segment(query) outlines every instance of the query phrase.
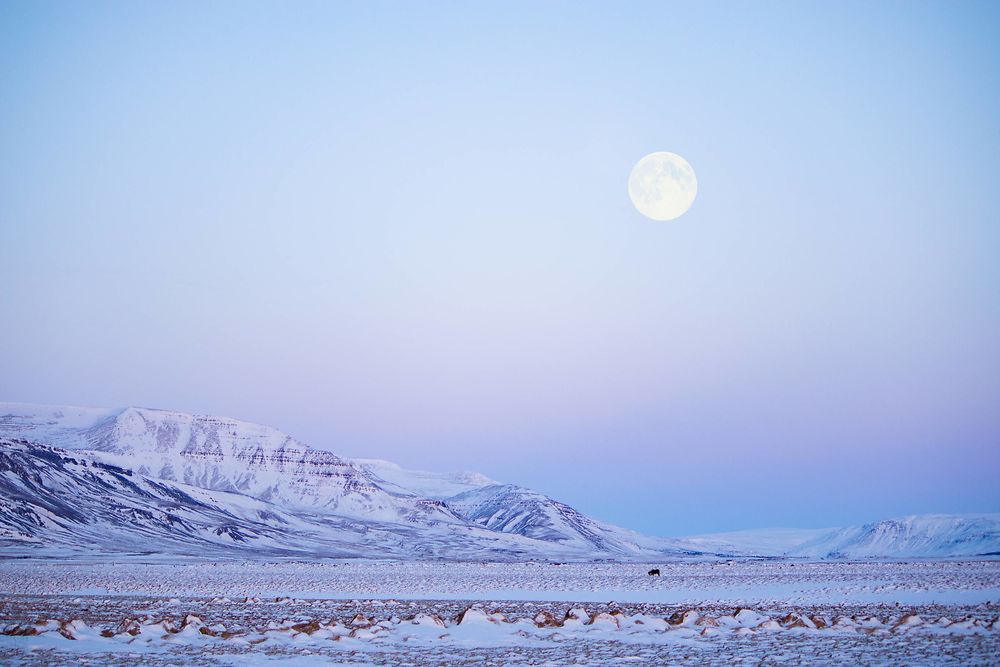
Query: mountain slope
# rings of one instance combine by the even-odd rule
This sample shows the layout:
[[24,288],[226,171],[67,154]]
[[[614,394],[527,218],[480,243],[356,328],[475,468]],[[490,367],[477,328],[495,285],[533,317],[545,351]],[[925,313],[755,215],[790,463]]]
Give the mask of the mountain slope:
[[352,463],[362,468],[384,488],[403,493],[408,493],[441,500],[468,491],[498,483],[479,473],[467,471],[450,473],[440,473],[405,469],[394,463],[378,459],[350,459]]
[[623,555],[645,554],[651,557],[676,549],[676,543],[670,540],[647,536],[595,520],[560,502],[533,490],[510,484],[500,484],[478,473],[438,473],[408,470],[387,461],[354,458],[355,463],[363,467],[379,484],[400,492],[415,494],[442,500],[447,508],[466,520],[500,533],[518,535],[600,553]]
[[147,554],[253,558],[286,557],[342,557],[467,560],[588,559],[592,552],[515,535],[503,535],[459,520],[396,522],[354,519],[324,511],[293,510],[243,495],[202,489],[177,482],[157,480],[89,456],[89,452],[66,450],[0,437],[0,553],[10,556],[54,553],[107,554]]
[[809,558],[851,558],[970,557],[1000,555],[1000,514],[947,515],[941,514],[928,514],[879,521],[859,526],[825,529],[770,529],[742,531],[684,538],[678,541],[693,550],[739,556],[783,556]]
[[0,437],[28,440],[66,449],[90,449],[91,445],[87,438],[89,431],[123,411],[116,409],[69,406],[58,406],[8,402],[0,402]]
[[121,550],[148,550],[152,544],[167,551],[188,548],[230,547],[236,543],[253,543],[264,548],[275,545],[275,539],[290,522],[289,518],[247,498],[228,505],[198,489],[184,485],[154,481],[123,468],[87,458],[72,452],[21,441],[0,439],[0,537],[11,542],[38,543],[48,546],[97,546],[99,551],[110,544]]
[[832,529],[803,529],[765,528],[708,534],[679,538],[678,541],[692,550],[731,556],[786,556],[795,548],[809,541],[830,533]]
[[600,552],[621,555],[642,553],[650,556],[670,550],[677,550],[676,543],[669,540],[647,536],[591,519],[571,507],[532,490],[512,485],[495,484],[464,492],[444,500],[447,507],[467,520],[501,533],[514,534]]
[[273,428],[231,419],[140,408],[104,409],[0,403],[0,545],[4,556],[28,549],[63,548],[87,552],[132,552],[203,555],[404,558],[490,560],[615,558],[652,560],[689,554],[831,558],[957,557],[1000,554],[1000,514],[958,516],[924,515],[840,529],[747,531],[670,540],[648,536],[597,521],[541,493],[515,485],[500,484],[476,473],[437,473],[405,470],[388,462],[371,459],[352,461],[307,446]]
[[912,516],[834,530],[797,545],[789,551],[793,555],[812,557],[839,557],[854,558],[877,557],[940,557],[1000,555],[1000,514],[964,515],[959,516],[934,514]]
[[68,448],[89,450],[104,462],[128,468],[146,476],[207,489],[242,494],[284,506],[304,509],[322,508],[341,515],[367,519],[412,521],[433,515],[436,520],[459,521],[439,504],[408,494],[392,493],[373,482],[360,468],[332,453],[311,448],[273,428],[232,419],[132,407],[117,411],[0,404],[0,434]]
[[[444,474],[408,471],[385,461],[363,460],[360,465],[325,451],[312,449],[276,429],[236,420],[133,407],[119,410],[0,404],[0,436],[29,438],[67,448],[61,456],[75,457],[133,472],[137,478],[163,486],[212,492],[220,499],[209,517],[199,517],[200,525],[218,527],[233,517],[257,521],[234,510],[244,497],[268,506],[263,511],[304,520],[297,530],[337,543],[339,537],[328,530],[331,525],[380,526],[373,532],[397,547],[382,553],[396,557],[437,554],[453,557],[459,551],[440,548],[438,537],[443,525],[472,558],[548,558],[653,557],[680,553],[670,541],[645,536],[591,520],[567,506],[524,488],[498,484],[477,473]],[[58,473],[67,498],[76,493],[101,495],[83,469],[65,468]],[[299,549],[287,534],[268,535],[275,548],[324,552],[308,541]],[[111,516],[95,510],[94,517],[124,531],[120,511]],[[165,535],[165,544],[189,543],[193,536],[180,536],[176,530]],[[57,541],[65,538],[70,526],[45,524]],[[35,505],[43,508],[51,501],[36,487]],[[113,505],[133,507],[136,498],[115,497]],[[351,542],[345,549],[360,556],[364,551]],[[400,543],[399,533],[408,534],[408,546]],[[245,533],[254,535],[258,528],[248,524]],[[148,505],[148,492],[136,493]],[[29,536],[43,540],[41,532]],[[15,516],[6,517],[16,527]]]

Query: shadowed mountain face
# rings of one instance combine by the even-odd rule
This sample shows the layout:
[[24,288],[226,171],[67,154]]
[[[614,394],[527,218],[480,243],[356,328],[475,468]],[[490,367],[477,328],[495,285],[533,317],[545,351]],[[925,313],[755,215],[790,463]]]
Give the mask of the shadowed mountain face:
[[[60,428],[56,437],[46,439],[44,429],[34,429],[39,441],[92,450],[103,459],[152,477],[207,489],[243,494],[289,507],[308,508],[322,507],[346,515],[389,518],[409,515],[416,507],[412,502],[402,501],[377,486],[357,467],[332,453],[313,449],[270,427],[230,419],[139,408],[128,408],[99,418],[91,425],[71,430]],[[60,424],[60,411],[49,421]],[[16,420],[8,419],[8,425],[16,431]],[[30,438],[32,429],[17,434]]]
[[163,549],[169,552],[199,547],[207,549],[256,541],[262,544],[272,544],[288,521],[258,504],[244,502],[239,506],[225,503],[205,492],[173,483],[152,480],[127,469],[95,460],[81,454],[21,441],[0,439],[0,533],[6,541],[60,547],[91,546],[98,551],[108,548],[125,551]]
[[596,553],[627,556],[639,553],[655,554],[671,544],[666,540],[647,536],[590,518],[571,507],[530,489],[510,484],[502,484],[477,473],[435,473],[424,471],[408,471],[386,461],[374,460],[354,460],[380,485],[400,491],[440,499],[448,509],[469,522],[503,534],[519,535]]
[[0,403],[0,556],[51,552],[118,553],[129,552],[202,555],[399,558],[432,558],[466,560],[601,559],[651,560],[699,554],[828,558],[975,556],[1000,553],[1000,515],[926,515],[848,528],[804,531],[752,531],[672,540],[647,536],[598,521],[527,487],[499,483],[475,472],[441,473],[405,470],[389,462],[370,459],[353,461],[309,447],[272,428],[231,419],[140,408],[113,410]]
[[[418,475],[381,461],[382,473],[393,467],[401,477],[394,482],[383,480],[373,469],[307,446],[272,428],[230,419],[139,408],[109,410],[0,404],[0,433],[25,439],[0,441],[0,447],[11,462],[2,525],[8,540],[39,545],[58,544],[113,551],[140,548],[170,552],[198,545],[225,550],[387,557],[449,557],[513,559],[530,558],[582,559],[607,557],[648,558],[678,552],[669,540],[647,537],[590,520],[567,506],[528,489],[498,484],[479,474],[423,474],[422,485],[432,484],[437,492],[463,491],[454,498],[406,484]],[[31,482],[38,477],[51,480],[46,485]],[[160,530],[162,539],[149,541]],[[504,516],[493,508],[506,507]]]
[[407,496],[402,499],[427,509],[394,521],[366,520],[320,511],[289,508],[243,495],[198,488],[177,482],[154,479],[90,456],[88,452],[66,450],[0,437],[0,544],[7,555],[65,553],[69,552],[167,554],[199,556],[272,557],[351,557],[407,559],[418,558],[469,560],[584,559],[608,555],[592,550],[510,534],[500,534],[459,518],[438,501]]
[[542,540],[573,544],[603,552],[629,554],[640,548],[642,542],[652,542],[650,538],[615,527],[601,524],[570,507],[529,489],[512,485],[492,485],[468,491],[445,500],[448,507],[462,517],[494,531],[522,535]]

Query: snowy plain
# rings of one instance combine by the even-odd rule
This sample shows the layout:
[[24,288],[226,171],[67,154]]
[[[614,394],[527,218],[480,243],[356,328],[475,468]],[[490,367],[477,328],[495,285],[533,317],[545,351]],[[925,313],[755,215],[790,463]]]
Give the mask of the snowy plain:
[[539,492],[474,473],[411,471],[379,459],[350,460],[304,444],[275,429],[231,419],[141,408],[100,409],[0,404],[0,665],[325,665],[329,664],[658,665],[805,664],[1000,665],[1000,515],[922,515],[825,530],[770,530],[676,538],[651,537],[596,520]]
[[[303,562],[142,562],[124,557],[117,561],[8,560],[0,562],[0,663],[15,665],[52,664],[242,664],[591,664],[891,664],[990,665],[1000,661],[1000,562],[926,560],[849,562],[769,560],[689,560],[652,564],[591,563]],[[645,574],[655,564],[662,577]]]

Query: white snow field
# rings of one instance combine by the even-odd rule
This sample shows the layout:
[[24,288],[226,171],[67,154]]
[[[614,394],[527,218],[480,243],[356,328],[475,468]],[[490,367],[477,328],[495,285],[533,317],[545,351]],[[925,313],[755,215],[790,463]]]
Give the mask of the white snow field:
[[99,409],[0,403],[0,665],[451,665],[731,665],[735,664],[952,665],[1000,664],[1000,515],[924,515],[824,530],[768,530],[678,538],[650,536],[597,520],[537,491],[472,472],[446,473],[407,470],[378,459],[347,459],[266,426],[226,418],[141,408]]
[[[0,664],[9,665],[219,665],[434,664],[553,665],[687,665],[775,664],[987,665],[1000,663],[1000,561],[981,561],[817,562],[774,560],[690,560],[652,564],[618,563],[279,562],[233,561],[212,562],[50,561],[26,559],[0,561]],[[660,578],[645,574],[653,565],[663,572]]]

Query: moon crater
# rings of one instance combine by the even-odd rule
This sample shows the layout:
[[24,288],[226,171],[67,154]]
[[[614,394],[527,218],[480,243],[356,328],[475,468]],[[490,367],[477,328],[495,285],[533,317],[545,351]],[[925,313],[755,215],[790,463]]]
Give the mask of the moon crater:
[[638,161],[631,171],[628,182],[629,197],[638,211],[651,219],[665,221],[676,219],[685,213],[691,206],[697,194],[697,181],[693,168],[685,159],[676,154],[668,152],[655,152],[647,155]]

